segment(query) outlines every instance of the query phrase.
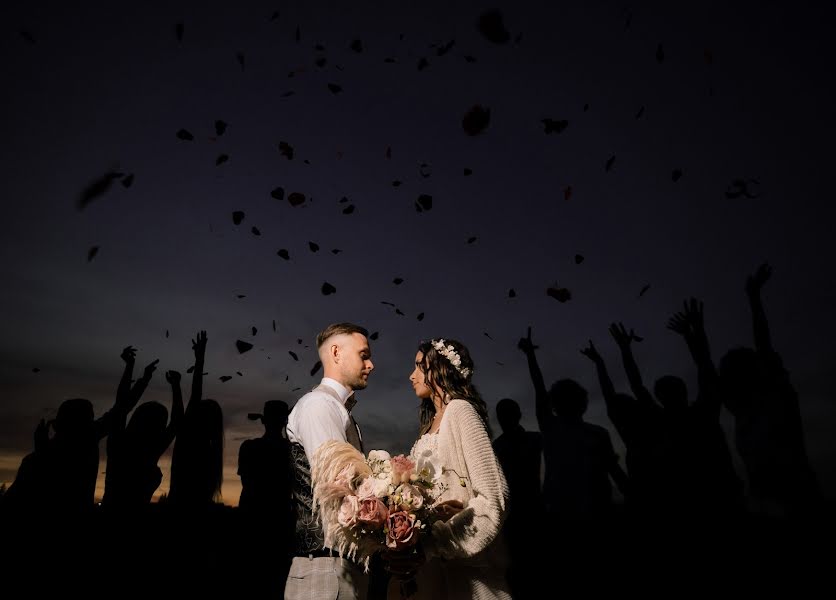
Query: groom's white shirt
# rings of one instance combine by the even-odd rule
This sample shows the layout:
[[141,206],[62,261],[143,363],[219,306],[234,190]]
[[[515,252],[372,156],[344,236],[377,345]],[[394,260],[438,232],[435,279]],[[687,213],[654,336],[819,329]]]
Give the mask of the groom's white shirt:
[[331,395],[326,392],[315,389],[301,397],[290,413],[288,419],[287,432],[290,442],[300,443],[303,447],[310,463],[314,453],[323,442],[330,440],[346,441],[346,431],[350,423],[350,416],[344,402],[351,396],[351,391],[334,379],[326,377],[322,379],[321,384],[333,389],[340,399],[340,403]]

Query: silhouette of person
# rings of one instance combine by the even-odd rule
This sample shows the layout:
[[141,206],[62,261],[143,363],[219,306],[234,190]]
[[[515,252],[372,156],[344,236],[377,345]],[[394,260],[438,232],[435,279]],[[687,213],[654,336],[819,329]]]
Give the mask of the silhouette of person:
[[762,289],[771,277],[772,268],[764,263],[747,279],[745,288],[752,315],[755,348],[737,348],[730,351],[721,359],[719,369],[724,404],[734,416],[735,446],[744,464],[749,485],[750,509],[759,514],[775,516],[812,517],[821,507],[821,491],[806,451],[798,397],[780,356],[773,347],[767,319],[762,299]]
[[[113,428],[107,440],[107,454],[108,458],[105,482],[105,489],[102,505],[109,509],[134,511],[148,506],[162,479],[162,473],[158,465],[159,459],[174,439],[184,412],[180,387],[180,374],[175,371],[168,371],[165,376],[172,389],[172,410],[170,423],[167,409],[157,401],[147,402],[137,406],[126,426],[126,415],[120,412],[114,420]],[[150,378],[150,373],[147,368],[145,375],[132,391],[134,404],[138,401]],[[149,367],[157,365],[155,360]]]
[[174,444],[171,467],[171,480],[168,502],[176,509],[204,509],[212,507],[219,499],[223,475],[223,456],[224,440],[223,417],[220,405],[214,400],[202,398],[202,381],[207,339],[206,331],[200,331],[192,342],[195,359],[190,398]]
[[684,450],[696,485],[692,487],[691,500],[709,515],[713,514],[726,520],[739,515],[743,508],[743,486],[734,468],[726,437],[719,421],[722,403],[718,375],[711,357],[710,348],[704,324],[703,303],[692,298],[685,302],[683,310],[674,314],[669,321],[668,328],[683,337],[695,362],[698,372],[698,391],[694,401],[689,407],[683,382],[681,408],[679,413],[683,432],[680,437],[687,445]]
[[627,394],[617,393],[608,372],[604,359],[590,339],[587,347],[582,349],[581,353],[591,360],[596,366],[597,375],[609,418],[624,443],[626,450],[625,462],[629,478],[629,488],[625,498],[625,504],[632,515],[643,517],[651,516],[660,496],[656,488],[661,485],[665,473],[659,466],[663,452],[662,443],[661,426],[654,420],[658,406],[651,399],[649,404]]
[[250,511],[265,515],[281,511],[283,503],[289,506],[291,495],[290,485],[292,481],[289,469],[289,444],[285,430],[289,412],[288,404],[279,400],[271,400],[264,403],[263,414],[249,414],[250,420],[260,420],[266,429],[264,435],[259,438],[245,440],[240,446],[238,461],[238,473],[241,478],[242,490],[239,501],[239,508],[245,511]]
[[248,418],[263,422],[266,431],[262,437],[246,440],[240,445],[238,461],[238,473],[241,478],[242,490],[239,501],[239,509],[243,517],[243,524],[249,534],[247,549],[248,572],[270,575],[248,579],[250,596],[261,597],[282,598],[294,548],[295,511],[292,500],[292,487],[293,477],[289,443],[285,429],[289,412],[288,404],[278,399],[265,402],[262,414],[251,413]]
[[497,403],[496,413],[502,432],[492,443],[495,452],[504,470],[509,487],[511,507],[508,519],[513,521],[514,497],[525,499],[526,510],[539,508],[542,501],[540,477],[543,442],[541,432],[528,432],[520,425],[521,411],[519,404],[511,398],[504,398]]
[[656,432],[658,444],[654,458],[659,485],[655,487],[657,516],[685,518],[687,523],[693,523],[696,517],[701,524],[714,517],[730,518],[741,506],[741,486],[735,472],[724,434],[719,424],[720,402],[714,369],[704,328],[701,304],[693,299],[685,304],[685,310],[675,314],[669,321],[668,328],[684,337],[698,368],[699,391],[694,402],[689,404],[686,384],[681,378],[670,375],[660,377],[653,386],[658,405],[645,386],[631,348],[635,335],[620,323],[611,325],[610,331],[620,349],[632,391],[643,407],[648,409],[646,415]]
[[[119,385],[113,407],[95,420],[92,403],[88,399],[76,398],[63,401],[53,422],[41,420],[35,431],[35,450],[23,459],[16,478],[6,493],[4,504],[8,510],[30,511],[36,514],[60,514],[91,515],[94,508],[94,497],[99,465],[99,442],[110,433],[115,416],[129,411],[133,407],[130,376],[133,366],[133,348],[127,347],[121,352],[126,367]],[[50,439],[49,432],[50,426],[55,432]],[[153,373],[154,363],[148,367]]]
[[492,443],[496,455],[504,471],[509,488],[509,510],[502,530],[509,550],[510,561],[508,578],[513,597],[522,598],[530,596],[535,590],[534,585],[541,568],[539,561],[542,549],[535,536],[531,536],[528,524],[530,514],[543,514],[543,503],[541,489],[541,457],[543,444],[541,432],[526,431],[520,424],[521,412],[519,404],[511,398],[503,398],[497,403],[496,413],[502,432]]
[[621,491],[626,491],[627,475],[620,466],[607,429],[582,420],[588,405],[587,391],[572,379],[560,379],[547,391],[535,354],[536,346],[532,343],[530,327],[527,337],[519,339],[518,347],[526,356],[536,396],[536,411],[538,423],[543,436],[545,471],[543,498],[552,520],[568,524],[602,524],[612,515],[613,507],[611,477]]

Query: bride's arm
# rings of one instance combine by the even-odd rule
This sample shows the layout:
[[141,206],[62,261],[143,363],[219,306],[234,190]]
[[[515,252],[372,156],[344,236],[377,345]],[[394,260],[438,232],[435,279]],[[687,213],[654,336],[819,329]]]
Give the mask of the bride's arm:
[[468,403],[461,401],[450,405],[444,418],[451,418],[449,423],[454,443],[465,459],[468,478],[464,483],[470,488],[471,496],[463,510],[445,522],[436,522],[433,526],[432,539],[427,549],[429,553],[436,553],[445,558],[463,558],[472,556],[485,549],[498,535],[505,517],[509,494],[506,479],[495,455],[488,435],[476,410]]

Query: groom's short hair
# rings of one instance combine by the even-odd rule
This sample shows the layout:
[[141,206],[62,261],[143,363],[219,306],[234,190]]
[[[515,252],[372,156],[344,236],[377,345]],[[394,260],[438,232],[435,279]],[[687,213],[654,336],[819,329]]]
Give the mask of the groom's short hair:
[[368,338],[368,331],[364,328],[358,325],[352,323],[344,322],[329,325],[322,331],[318,335],[316,340],[318,350],[331,337],[337,335],[358,333]]

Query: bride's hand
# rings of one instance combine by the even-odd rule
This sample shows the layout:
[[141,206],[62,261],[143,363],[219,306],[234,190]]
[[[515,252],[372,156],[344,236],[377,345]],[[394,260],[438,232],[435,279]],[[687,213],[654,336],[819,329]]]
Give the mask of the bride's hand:
[[464,509],[464,506],[462,502],[458,500],[449,500],[438,504],[435,508],[441,520],[446,521],[453,517]]

